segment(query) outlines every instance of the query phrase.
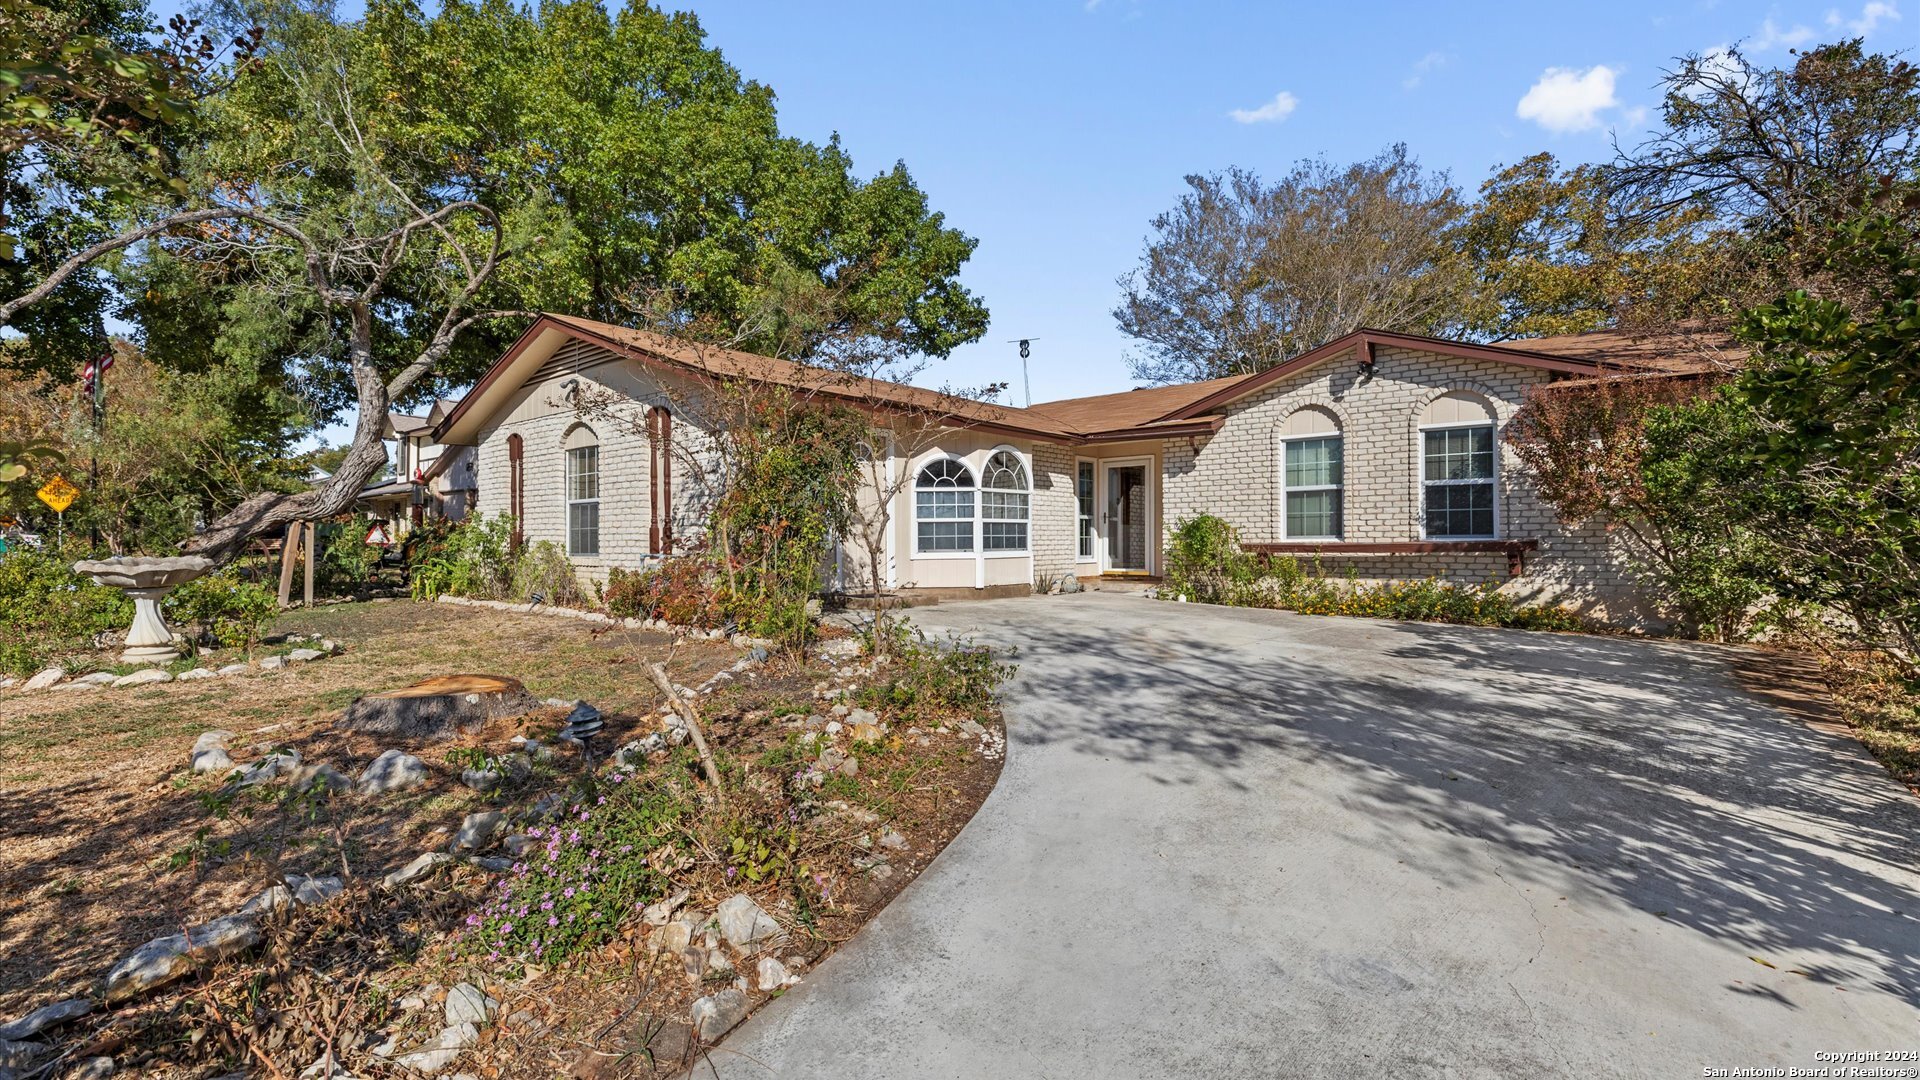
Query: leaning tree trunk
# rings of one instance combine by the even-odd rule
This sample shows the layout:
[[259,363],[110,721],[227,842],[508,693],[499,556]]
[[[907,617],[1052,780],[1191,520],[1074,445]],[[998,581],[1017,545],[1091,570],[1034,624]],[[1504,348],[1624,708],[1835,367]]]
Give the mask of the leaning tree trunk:
[[389,399],[386,385],[370,358],[371,320],[356,311],[353,371],[357,394],[358,416],[353,441],[341,464],[328,479],[310,490],[293,493],[263,492],[243,500],[183,544],[183,553],[204,556],[221,565],[233,561],[253,538],[283,530],[291,523],[326,519],[352,509],[360,493],[388,462],[384,436]]

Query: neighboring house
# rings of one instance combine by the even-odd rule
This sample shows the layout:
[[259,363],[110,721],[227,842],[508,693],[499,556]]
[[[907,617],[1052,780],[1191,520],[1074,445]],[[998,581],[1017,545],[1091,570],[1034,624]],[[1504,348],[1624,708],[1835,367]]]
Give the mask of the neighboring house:
[[388,413],[385,436],[393,445],[394,479],[362,489],[359,502],[374,516],[392,523],[395,540],[412,526],[428,519],[462,520],[469,508],[476,488],[475,456],[471,448],[448,446],[435,440],[433,431],[455,404],[452,400],[436,401],[427,417]]
[[[1681,353],[1613,332],[1487,345],[1361,330],[1259,374],[1015,407],[956,400],[901,384],[829,378],[805,366],[572,317],[548,315],[537,320],[464,398],[434,421],[430,436],[478,465],[470,510],[513,514],[525,539],[559,543],[587,575],[643,565],[697,539],[708,500],[723,482],[706,445],[705,390],[715,380],[773,383],[854,402],[878,415],[943,416],[933,443],[886,463],[903,484],[882,558],[889,589],[982,594],[1047,590],[1065,577],[1159,574],[1167,531],[1182,518],[1208,512],[1230,521],[1253,550],[1317,561],[1325,572],[1379,581],[1440,575],[1462,583],[1490,582],[1628,619],[1636,606],[1619,554],[1600,527],[1569,531],[1537,496],[1501,435],[1530,387],[1611,370],[1672,368]],[[837,556],[848,589],[860,589],[868,554],[849,543]],[[582,409],[586,400],[621,402],[626,412]]]

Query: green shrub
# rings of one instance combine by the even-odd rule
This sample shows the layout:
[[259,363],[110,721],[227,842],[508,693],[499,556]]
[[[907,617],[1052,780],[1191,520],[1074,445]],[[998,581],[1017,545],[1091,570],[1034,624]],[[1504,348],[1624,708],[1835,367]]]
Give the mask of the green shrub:
[[1244,589],[1261,574],[1254,558],[1242,549],[1235,528],[1217,516],[1203,514],[1177,522],[1169,539],[1164,586],[1173,593],[1199,602],[1233,604],[1245,602]]
[[1203,517],[1180,522],[1169,552],[1167,580],[1160,594],[1200,602],[1291,610],[1304,614],[1336,615],[1552,630],[1590,630],[1589,621],[1559,606],[1522,605],[1500,591],[1496,583],[1464,587],[1435,578],[1370,584],[1326,577],[1317,564],[1310,570],[1290,556],[1261,561],[1241,552],[1229,526],[1215,518]]
[[504,598],[519,601],[530,601],[535,593],[540,594],[546,603],[566,607],[582,608],[588,606],[589,598],[580,584],[577,572],[558,545],[550,541],[540,541],[523,548],[511,563]]
[[266,626],[278,612],[277,594],[262,585],[245,580],[235,570],[229,570],[185,583],[172,591],[164,602],[167,614],[176,624],[193,627],[222,647],[252,649]]
[[350,594],[369,584],[378,571],[381,549],[364,541],[373,526],[373,519],[361,514],[345,524],[333,524],[322,527],[321,557],[318,564],[321,587],[331,594]]
[[423,526],[410,535],[405,546],[410,591],[415,600],[431,600],[442,594],[488,599],[522,599],[512,593],[516,563],[512,550],[513,518],[503,514],[491,518],[473,517],[451,526]]
[[65,556],[30,550],[15,550],[0,556],[0,626],[6,629],[0,637],[0,670],[23,675],[31,674],[50,662],[91,650],[94,637],[102,633],[124,631],[132,621],[132,602],[118,589],[96,585],[89,579],[73,572]]
[[859,691],[857,700],[866,707],[889,710],[908,722],[921,717],[936,719],[943,714],[982,715],[994,707],[999,686],[1014,675],[1016,665],[1002,662],[991,648],[952,638],[943,643],[933,643],[917,632],[911,636],[902,633],[890,651],[891,661],[877,679]]

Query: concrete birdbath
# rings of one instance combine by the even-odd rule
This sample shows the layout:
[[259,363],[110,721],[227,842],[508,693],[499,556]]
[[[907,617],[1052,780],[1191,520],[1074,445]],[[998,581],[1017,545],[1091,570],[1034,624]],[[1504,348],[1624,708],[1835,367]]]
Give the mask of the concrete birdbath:
[[123,663],[166,664],[181,656],[173,643],[173,636],[163,619],[159,602],[173,587],[206,575],[216,566],[212,560],[201,556],[147,557],[116,556],[103,560],[84,560],[74,564],[74,571],[92,578],[96,583],[121,589],[136,602],[134,618],[121,659]]

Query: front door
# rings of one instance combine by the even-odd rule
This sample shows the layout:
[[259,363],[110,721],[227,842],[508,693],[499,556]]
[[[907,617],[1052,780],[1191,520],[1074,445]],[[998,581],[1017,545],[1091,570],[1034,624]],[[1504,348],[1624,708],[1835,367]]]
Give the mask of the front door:
[[1105,465],[1105,505],[1103,517],[1105,532],[1105,571],[1145,574],[1150,571],[1151,541],[1151,501],[1149,487],[1149,465],[1145,463]]

